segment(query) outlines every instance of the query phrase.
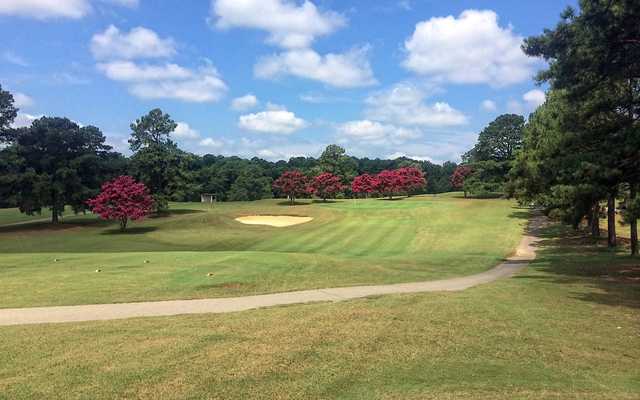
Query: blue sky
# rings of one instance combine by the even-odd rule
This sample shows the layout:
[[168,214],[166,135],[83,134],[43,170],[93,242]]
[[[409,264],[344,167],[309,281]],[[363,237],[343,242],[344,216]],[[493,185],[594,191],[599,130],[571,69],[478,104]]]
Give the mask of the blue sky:
[[214,0],[210,1],[148,0],[6,0],[0,1],[0,84],[14,93],[21,112],[15,125],[24,125],[40,115],[65,116],[80,123],[100,127],[115,148],[126,153],[130,122],[157,106],[180,122],[174,137],[183,149],[194,152],[280,159],[303,155],[317,156],[328,143],[340,143],[352,155],[395,158],[402,155],[435,161],[458,160],[461,153],[472,146],[479,130],[498,115],[509,111],[526,115],[544,100],[544,88],[536,87],[532,77],[545,64],[523,55],[519,48],[522,38],[554,26],[562,10],[575,1],[441,1],[421,0],[358,1],[318,0]]

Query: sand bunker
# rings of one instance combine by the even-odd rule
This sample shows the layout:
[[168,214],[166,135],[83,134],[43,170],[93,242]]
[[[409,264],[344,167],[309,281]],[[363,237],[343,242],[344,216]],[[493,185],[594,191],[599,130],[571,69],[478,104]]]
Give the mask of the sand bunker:
[[256,216],[245,216],[236,218],[235,220],[244,224],[257,225],[266,225],[276,227],[285,227],[305,223],[314,219],[311,217],[289,216],[275,216],[260,215]]

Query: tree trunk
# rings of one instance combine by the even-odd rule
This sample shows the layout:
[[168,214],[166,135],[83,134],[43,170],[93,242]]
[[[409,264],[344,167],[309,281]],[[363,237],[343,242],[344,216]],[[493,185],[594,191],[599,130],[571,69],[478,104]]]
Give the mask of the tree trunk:
[[600,233],[599,206],[599,202],[595,202],[595,203],[592,208],[591,212],[591,216],[590,220],[591,224],[591,233],[594,238],[598,238],[600,237]]
[[465,189],[464,194],[464,198],[467,198],[467,192]]
[[[631,255],[634,256],[638,255],[638,233],[637,220],[634,215],[630,223],[630,233],[631,251]],[[632,202],[636,199],[637,193],[637,188],[635,184],[630,184],[630,202]]]
[[56,225],[59,221],[58,202],[57,195],[54,189],[51,192],[52,207],[51,205],[51,223]]
[[124,231],[126,228],[128,220],[127,217],[124,217],[120,219],[120,231]]
[[615,217],[616,213],[615,208],[615,194],[610,193],[608,198],[607,205],[607,219],[608,241],[608,247],[612,248],[617,246],[616,231],[616,224]]

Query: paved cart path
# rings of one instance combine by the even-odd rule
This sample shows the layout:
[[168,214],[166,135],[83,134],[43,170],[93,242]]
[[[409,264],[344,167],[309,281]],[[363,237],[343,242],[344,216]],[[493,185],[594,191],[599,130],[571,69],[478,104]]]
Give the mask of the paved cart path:
[[543,222],[542,217],[536,217],[531,221],[528,231],[523,237],[514,255],[490,270],[469,276],[431,281],[381,285],[343,287],[297,291],[239,297],[204,299],[160,301],[126,303],[44,307],[4,309],[0,309],[0,325],[11,325],[89,321],[123,319],[137,317],[168,316],[186,314],[217,313],[227,313],[274,306],[326,301],[333,302],[378,295],[446,291],[458,291],[511,276],[527,266],[528,262],[535,258],[534,244],[540,239],[534,234]]

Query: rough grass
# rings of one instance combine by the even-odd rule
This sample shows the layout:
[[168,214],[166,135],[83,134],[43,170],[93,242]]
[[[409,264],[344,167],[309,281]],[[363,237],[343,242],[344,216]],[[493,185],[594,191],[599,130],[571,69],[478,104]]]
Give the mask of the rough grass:
[[297,305],[229,314],[134,319],[130,320],[0,328],[0,398],[15,399],[45,398],[92,399],[140,398],[145,399],[275,399],[636,399],[640,397],[640,300],[638,260],[594,246],[590,240],[558,228],[547,229],[537,260],[526,270],[515,277],[459,292],[385,296],[332,304]]
[[[0,307],[16,307],[97,303],[228,296],[326,287],[416,281],[465,275],[489,269],[510,253],[518,243],[527,212],[514,208],[513,203],[505,200],[476,200],[447,197],[418,196],[399,200],[348,200],[329,203],[307,203],[291,207],[278,200],[238,203],[219,203],[213,206],[196,203],[173,204],[171,215],[132,224],[123,235],[115,225],[90,216],[68,217],[57,227],[41,222],[0,228]],[[313,216],[314,221],[286,228],[244,225],[234,220],[238,216],[255,214]]]
[[[32,222],[48,222],[51,218],[51,211],[45,208],[41,213],[37,213],[30,215],[20,213],[18,209],[14,208],[0,208],[0,226],[4,225],[25,223]],[[62,219],[76,220],[85,217],[91,217],[88,215],[81,214],[77,215],[74,215],[71,208],[67,207],[63,216]]]
[[[625,239],[630,239],[630,225],[623,223],[622,216],[619,211],[616,215],[616,236]],[[607,235],[608,222],[606,218],[600,219],[601,236],[606,237]]]

